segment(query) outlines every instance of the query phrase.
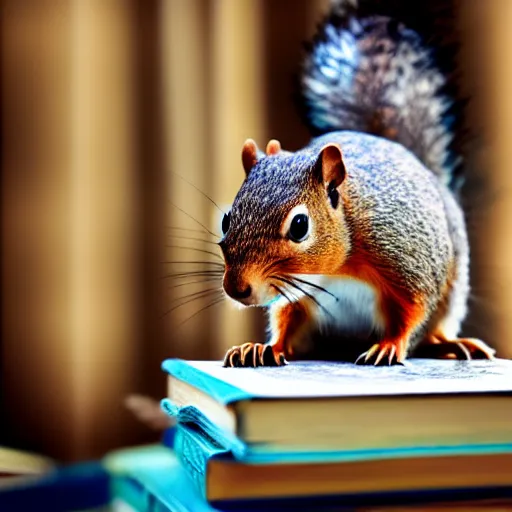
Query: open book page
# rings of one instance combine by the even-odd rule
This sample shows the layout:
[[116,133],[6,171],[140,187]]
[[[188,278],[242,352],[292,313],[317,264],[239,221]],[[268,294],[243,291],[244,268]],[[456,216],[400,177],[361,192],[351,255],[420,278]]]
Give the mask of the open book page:
[[344,396],[464,393],[482,393],[503,392],[512,394],[512,361],[502,360],[481,360],[465,361],[410,359],[402,366],[383,367],[359,366],[349,363],[318,362],[308,361],[290,363],[283,367],[239,368],[223,368],[220,361],[192,361],[187,363],[202,372],[242,390],[255,397],[277,398],[338,397]]

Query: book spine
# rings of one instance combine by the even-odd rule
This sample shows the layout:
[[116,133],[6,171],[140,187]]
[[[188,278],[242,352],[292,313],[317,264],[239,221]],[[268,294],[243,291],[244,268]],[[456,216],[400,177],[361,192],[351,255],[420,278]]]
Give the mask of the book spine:
[[179,460],[203,498],[207,501],[207,473],[209,460],[214,456],[219,454],[226,453],[226,450],[219,446],[213,440],[202,433],[180,423],[176,429],[174,440],[174,450]]
[[208,458],[206,455],[201,453],[196,450],[182,427],[178,426],[175,433],[174,444],[175,453],[183,467],[199,492],[205,500],[207,496],[206,481]]

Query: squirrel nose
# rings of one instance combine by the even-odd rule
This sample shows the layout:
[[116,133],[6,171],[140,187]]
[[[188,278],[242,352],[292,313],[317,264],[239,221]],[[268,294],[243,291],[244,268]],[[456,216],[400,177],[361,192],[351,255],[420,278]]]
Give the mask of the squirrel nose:
[[223,284],[224,289],[227,295],[233,299],[245,305],[249,305],[253,304],[257,294],[255,288],[251,284],[249,279],[239,271],[237,269],[233,270],[228,269],[224,275]]
[[232,297],[235,299],[240,299],[240,300],[249,298],[252,292],[251,286],[247,285],[245,289],[241,290],[237,288],[234,288],[231,293]]

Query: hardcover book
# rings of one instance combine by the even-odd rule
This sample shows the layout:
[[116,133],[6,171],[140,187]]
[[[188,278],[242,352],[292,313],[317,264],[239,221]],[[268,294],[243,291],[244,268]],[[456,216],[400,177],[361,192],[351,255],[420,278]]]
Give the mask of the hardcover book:
[[338,496],[342,502],[343,496],[359,496],[362,502],[365,495],[380,495],[383,502],[393,502],[397,494],[411,492],[427,495],[432,493],[478,489],[492,493],[512,493],[512,444],[507,447],[461,447],[449,449],[443,448],[371,451],[341,455],[336,461],[312,462],[287,462],[278,457],[273,461],[254,463],[235,460],[228,450],[196,428],[181,423],[177,428],[175,440],[175,452],[203,497],[212,503],[233,500],[246,500]]
[[378,450],[463,447],[498,447],[512,445],[512,361],[503,360],[459,361],[408,360],[404,366],[384,367],[369,367],[343,363],[321,362],[296,362],[279,368],[223,368],[221,362],[171,359],[163,362],[163,368],[168,374],[168,398],[162,401],[162,407],[182,423],[199,425],[202,431],[230,450],[235,458],[265,462],[278,453],[281,460],[324,460],[340,453]]

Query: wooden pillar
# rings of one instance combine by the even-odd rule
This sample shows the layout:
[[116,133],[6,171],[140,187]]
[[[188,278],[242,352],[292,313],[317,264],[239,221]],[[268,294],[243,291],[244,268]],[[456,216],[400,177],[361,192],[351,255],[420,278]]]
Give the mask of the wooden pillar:
[[496,314],[496,344],[502,357],[512,357],[512,258],[512,153],[511,148],[512,126],[512,57],[509,50],[512,43],[512,3],[507,0],[492,0],[485,2],[472,1],[478,15],[480,39],[482,43],[481,57],[484,63],[483,71],[487,82],[482,91],[485,106],[484,117],[488,136],[491,167],[480,171],[489,174],[493,192],[492,203],[486,216],[487,222],[482,234],[482,242],[486,257],[485,265],[492,287],[492,299]]
[[71,297],[70,238],[72,227],[70,194],[71,190],[71,62],[70,31],[72,15],[69,1],[18,2],[13,0],[2,3],[2,43],[1,47],[2,107],[2,366],[1,372],[4,413],[0,422],[8,442],[63,457],[70,453],[76,440],[76,432],[72,428],[74,416],[70,335],[72,311]]
[[73,407],[77,438],[75,446],[79,457],[82,453],[96,453],[122,441],[124,412],[122,404],[137,371],[138,314],[136,299],[139,243],[136,177],[136,154],[133,57],[134,15],[133,5],[121,0],[76,0],[72,2],[71,69],[71,159],[70,166],[71,184],[70,207],[70,289],[72,305],[70,314],[69,353],[72,371]]
[[122,443],[130,436],[125,425],[128,414],[123,411],[123,398],[131,389],[136,370],[137,312],[135,308],[137,252],[134,160],[132,48],[133,16],[131,5],[121,0],[22,1],[4,1],[2,8],[2,214],[2,309],[2,381],[4,408],[9,414],[1,423],[10,426],[12,442],[66,460],[96,456]]

